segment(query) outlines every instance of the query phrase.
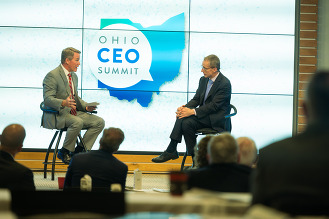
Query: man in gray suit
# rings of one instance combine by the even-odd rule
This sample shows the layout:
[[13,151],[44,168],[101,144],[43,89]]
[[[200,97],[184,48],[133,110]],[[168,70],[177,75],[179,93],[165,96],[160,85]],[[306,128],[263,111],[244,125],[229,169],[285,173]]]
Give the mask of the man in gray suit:
[[65,163],[70,163],[71,155],[83,151],[83,149],[80,145],[75,148],[75,143],[78,135],[83,128],[86,128],[87,130],[83,137],[84,142],[87,150],[90,150],[98,136],[105,126],[105,123],[103,119],[95,115],[88,113],[96,109],[96,106],[87,106],[87,103],[78,96],[78,78],[75,72],[76,72],[80,64],[80,51],[71,47],[70,47],[63,50],[61,56],[61,64],[56,68],[48,73],[43,80],[43,94],[45,107],[52,108],[60,112],[58,114],[48,113],[44,112],[42,118],[42,127],[50,129],[61,129],[67,126],[67,133],[62,147],[58,154],[58,158],[62,160]]

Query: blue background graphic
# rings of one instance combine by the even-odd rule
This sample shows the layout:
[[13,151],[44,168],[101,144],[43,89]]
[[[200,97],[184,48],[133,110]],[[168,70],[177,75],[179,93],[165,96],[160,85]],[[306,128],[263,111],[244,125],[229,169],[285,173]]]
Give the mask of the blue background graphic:
[[153,31],[158,30],[169,29],[175,27],[178,29],[184,29],[184,13],[182,13],[169,19],[166,22],[159,26],[153,26],[145,29],[141,24],[131,22],[129,19],[101,19],[101,29],[109,25],[117,23],[127,24],[133,26],[141,31],[149,41],[152,52],[152,61],[150,69],[150,73],[154,81],[148,81],[142,80],[133,86],[125,88],[115,88],[107,85],[98,80],[98,87],[108,89],[111,96],[118,98],[120,100],[126,100],[131,101],[136,99],[139,104],[144,107],[148,107],[152,100],[152,96],[155,91],[159,95],[159,89],[163,84],[176,78],[179,74],[181,63],[183,50],[185,46],[185,36],[183,31],[175,32]]

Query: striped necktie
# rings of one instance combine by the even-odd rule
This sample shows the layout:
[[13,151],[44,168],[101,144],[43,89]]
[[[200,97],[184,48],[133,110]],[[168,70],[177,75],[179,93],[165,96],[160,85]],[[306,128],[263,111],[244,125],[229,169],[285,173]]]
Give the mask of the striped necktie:
[[[71,74],[72,73],[68,74],[69,80],[69,85],[71,93],[71,98],[74,99],[74,97],[72,85],[72,78]],[[77,114],[76,110],[72,108],[71,109],[70,114],[71,112],[71,114],[76,116]]]

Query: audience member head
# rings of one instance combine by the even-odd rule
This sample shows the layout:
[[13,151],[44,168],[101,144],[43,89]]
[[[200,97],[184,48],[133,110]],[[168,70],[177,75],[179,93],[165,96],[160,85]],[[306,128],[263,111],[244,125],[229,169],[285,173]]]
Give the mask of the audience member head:
[[13,156],[14,156],[19,152],[20,152],[23,146],[23,142],[25,138],[26,135],[24,127],[18,124],[13,124],[6,126],[1,135],[1,142],[0,149],[9,153]]
[[252,167],[256,160],[257,156],[257,149],[255,143],[251,138],[245,137],[240,137],[236,139],[239,147],[239,154],[238,163]]
[[208,150],[209,162],[210,164],[223,163],[237,163],[238,157],[238,147],[237,143],[235,139],[231,134],[226,132],[219,135],[211,138],[208,144]]
[[205,57],[204,60],[205,61],[209,61],[210,67],[213,68],[217,68],[217,71],[221,70],[220,69],[220,59],[215,55],[209,55]]
[[194,165],[199,168],[202,167],[207,166],[209,163],[207,157],[207,147],[209,140],[213,137],[211,136],[207,136],[203,138],[202,138],[197,145],[196,145],[194,149],[195,151],[194,161]]
[[319,121],[328,120],[329,118],[329,71],[317,71],[314,75],[309,84],[308,87],[303,105],[305,113],[307,119],[307,123],[317,122]]
[[116,152],[119,148],[120,144],[123,142],[124,138],[124,134],[122,130],[118,128],[115,128],[111,127],[107,129],[104,129],[103,134],[103,135],[100,140],[100,149],[105,150],[111,153],[112,153]]

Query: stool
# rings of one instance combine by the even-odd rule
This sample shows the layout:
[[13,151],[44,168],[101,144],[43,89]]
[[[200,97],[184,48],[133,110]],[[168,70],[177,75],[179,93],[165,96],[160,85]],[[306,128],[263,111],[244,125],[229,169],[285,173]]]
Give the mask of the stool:
[[[230,105],[231,111],[233,108],[233,113],[229,113],[231,114],[225,116],[224,118],[225,120],[224,131],[231,132],[231,121],[230,119],[231,117],[236,115],[237,114],[237,110],[235,106],[231,104]],[[219,132],[211,128],[203,128],[198,130],[197,129],[196,134],[197,136],[202,135],[218,135],[222,132]],[[183,171],[187,155],[188,155],[188,151],[186,151],[182,160],[181,167],[181,171]],[[193,167],[193,164],[192,165]]]
[[[48,164],[52,164],[52,172],[51,170],[52,175],[51,179],[54,180],[55,166],[57,164],[64,164],[61,162],[56,162],[56,158],[58,153],[58,148],[61,138],[63,132],[68,130],[66,129],[68,128],[65,128],[61,129],[57,129],[50,143],[46,153],[45,160],[43,163],[44,165],[44,178],[47,178],[47,166]],[[44,102],[41,102],[40,104],[40,108],[44,113],[48,113],[57,114],[60,112],[52,108],[44,106]],[[53,144],[58,134],[59,134],[56,145],[54,151],[53,158],[51,162],[48,162],[49,154],[51,150]],[[87,152],[87,149],[83,140],[80,133],[79,133],[77,141],[77,145],[79,144],[78,140],[79,138],[80,143],[83,147],[86,152]],[[89,113],[97,113],[97,111],[93,111]],[[81,130],[85,130],[87,129],[83,129]]]
[[[51,177],[52,180],[54,180],[55,170],[55,165],[59,164],[63,164],[63,162],[61,161],[56,162],[56,158],[58,153],[58,148],[62,135],[64,131],[67,131],[67,128],[63,128],[63,129],[56,130],[56,131],[50,143],[46,153],[45,160],[43,163],[44,165],[44,178],[47,178],[47,168],[48,164],[52,164]],[[52,161],[48,162],[49,154],[51,150],[53,144],[56,139],[56,138],[58,134],[57,142],[55,147]],[[77,141],[77,146],[78,144],[78,138],[80,142],[80,143],[84,148],[85,151],[87,151],[85,144],[80,134],[79,133]]]

